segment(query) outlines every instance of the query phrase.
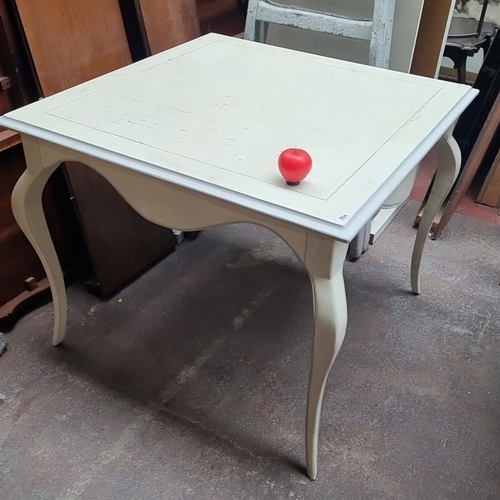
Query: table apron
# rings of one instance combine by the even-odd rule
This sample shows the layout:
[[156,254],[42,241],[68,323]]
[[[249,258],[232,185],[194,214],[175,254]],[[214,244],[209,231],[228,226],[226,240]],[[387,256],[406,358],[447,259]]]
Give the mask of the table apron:
[[[82,163],[102,175],[120,194],[134,210],[147,220],[160,225],[185,231],[201,230],[220,225],[240,223],[250,223],[266,227],[283,239],[300,259],[305,263],[307,234],[320,234],[305,227],[270,216],[215,197],[186,188],[156,177],[140,172],[63,147],[24,136],[23,141],[25,149],[29,149],[36,140],[43,168],[51,168],[66,161],[74,161]],[[322,235],[326,238],[334,238]]]

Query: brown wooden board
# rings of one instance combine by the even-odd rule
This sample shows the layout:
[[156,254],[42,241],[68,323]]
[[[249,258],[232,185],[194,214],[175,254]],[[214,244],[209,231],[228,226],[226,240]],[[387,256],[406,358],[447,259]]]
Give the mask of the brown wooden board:
[[425,0],[424,4],[415,48],[410,72],[413,74],[434,78],[441,61],[443,44],[444,41],[447,36],[446,32],[451,5],[456,0]]
[[144,34],[145,44],[147,48],[148,55],[156,54],[192,39],[200,35],[200,30],[197,13],[196,0],[135,0],[139,19]]
[[[437,238],[441,235],[442,231],[451,217],[457,209],[461,201],[467,192],[486,155],[491,144],[496,134],[500,127],[500,94],[498,94],[484,124],[465,165],[462,170],[456,183],[446,201],[441,213],[433,222],[432,233],[433,240]],[[419,212],[421,214],[423,206]],[[416,222],[418,224],[418,215]]]
[[9,76],[12,86],[9,92],[14,106],[17,107],[27,104],[38,97],[35,83],[27,55],[24,49],[18,30],[14,11],[8,0],[0,0],[0,64],[5,74]]
[[112,294],[173,249],[176,242],[172,231],[147,221],[134,211],[108,182],[96,172],[84,165],[72,162],[66,162],[66,172],[71,181],[70,185],[76,202],[75,206],[82,223],[85,237],[96,274],[96,280],[100,295],[106,297]]
[[498,152],[477,199],[478,202],[493,207],[498,207],[500,200],[500,152]]
[[[15,108],[12,101],[12,96],[10,87],[11,81],[7,74],[3,68],[1,59],[0,62],[0,116]],[[3,127],[0,127],[0,131],[5,130]],[[2,87],[1,83],[7,83]]]
[[88,80],[124,66],[132,62],[118,0],[30,0],[13,0],[17,7],[27,43],[43,96],[48,96]]
[[[119,0],[58,0],[13,0],[19,11],[19,16],[43,95],[47,96],[129,64],[132,60],[121,13]],[[108,296],[131,280],[171,250],[175,243],[172,231],[155,225],[140,217],[103,178],[87,167],[73,164],[67,170],[67,178],[88,250],[100,288],[98,294]]]

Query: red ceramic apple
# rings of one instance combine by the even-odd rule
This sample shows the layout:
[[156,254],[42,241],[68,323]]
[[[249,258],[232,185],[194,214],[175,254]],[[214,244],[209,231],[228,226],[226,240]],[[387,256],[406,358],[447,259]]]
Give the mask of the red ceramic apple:
[[296,186],[308,175],[312,167],[312,160],[309,154],[304,150],[296,148],[291,148],[283,151],[280,155],[278,161],[279,171],[286,181],[288,185]]

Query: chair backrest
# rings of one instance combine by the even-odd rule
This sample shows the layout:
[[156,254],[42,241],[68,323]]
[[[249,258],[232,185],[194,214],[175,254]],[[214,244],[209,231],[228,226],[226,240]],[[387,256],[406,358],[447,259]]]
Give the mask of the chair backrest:
[[487,9],[489,1],[490,0],[483,0],[483,6],[478,24],[477,32],[476,33],[476,37],[477,37],[481,34]]
[[291,5],[286,5],[274,0],[249,0],[245,33],[245,39],[266,43],[267,27],[269,23],[282,25],[316,32],[342,36],[355,39],[370,41],[369,65],[386,68],[389,64],[390,51],[395,5],[395,0],[375,0],[373,18],[369,19],[352,18],[334,14]]

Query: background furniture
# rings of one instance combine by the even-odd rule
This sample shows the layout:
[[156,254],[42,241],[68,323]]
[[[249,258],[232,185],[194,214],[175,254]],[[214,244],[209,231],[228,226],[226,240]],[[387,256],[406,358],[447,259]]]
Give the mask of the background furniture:
[[200,28],[198,20],[196,0],[135,0],[135,4],[146,50],[146,55],[153,55],[190,40],[200,35]]
[[249,0],[245,33],[245,39],[265,43],[269,24],[274,24],[303,29],[310,32],[341,36],[357,40],[365,40],[370,42],[368,57],[370,65],[385,68],[389,67],[389,61],[395,5],[395,0],[375,0],[371,16],[367,19],[361,19],[350,16],[342,16],[335,13],[301,6],[293,6],[265,0]]
[[411,64],[410,73],[431,78],[438,78],[442,59],[455,5],[455,0],[425,0],[417,35],[413,56],[411,60]]
[[247,2],[238,0],[196,0],[198,16],[201,33],[206,34],[211,32],[223,34],[231,36],[236,36],[244,31],[247,7]]
[[[4,331],[10,329],[21,313],[32,304],[50,296],[49,286],[42,266],[36,254],[14,219],[11,208],[11,194],[15,184],[25,169],[25,162],[19,134],[0,127],[0,329]],[[36,99],[37,92],[18,36],[10,7],[6,0],[0,0],[0,115]],[[48,223],[65,275],[70,276],[75,270],[86,264],[84,243],[80,233],[64,177],[62,172],[57,172],[49,181],[43,197],[44,209]]]
[[[11,208],[11,196],[13,188],[25,169],[24,153],[20,144],[0,153],[0,327],[4,331],[10,329],[21,313],[32,304],[46,297],[49,286],[44,270],[35,252],[14,219]],[[85,249],[62,171],[55,173],[48,183],[43,196],[44,213],[65,275],[71,274],[75,267],[85,262]]]
[[[356,40],[345,37],[309,32],[284,26],[270,24],[268,32],[267,43],[303,51],[360,63],[368,65],[369,41],[365,40]],[[418,31],[424,0],[396,0],[393,27],[391,50],[388,68],[407,73],[410,68]],[[280,0],[280,3],[302,7],[331,13],[340,16],[345,16],[366,19],[372,18],[374,2],[365,0]]]
[[484,22],[489,0],[483,0],[483,5],[479,20],[461,17],[453,17],[444,53],[444,56],[452,59],[454,66],[458,73],[457,82],[466,84],[466,68],[467,58],[475,54],[482,49],[485,56],[490,46],[491,39],[494,34],[496,27],[495,23]]
[[[462,166],[460,174],[441,211],[437,214],[432,226],[431,233],[434,240],[439,237],[480,171],[488,168],[497,154],[500,141],[500,133],[497,125],[499,118],[498,98],[500,91],[500,37],[495,36],[474,84],[474,88],[480,91],[477,97],[465,111],[458,121],[454,131],[454,136],[461,150]],[[419,214],[415,220],[415,225],[418,225],[425,203],[425,198],[420,209]]]
[[42,96],[46,97],[53,94],[126,65],[132,62],[118,0],[91,0],[84,2],[77,0],[38,0],[34,2],[27,0],[14,0],[20,19],[20,28],[23,30]]
[[[199,31],[194,0],[162,2],[154,0],[111,0],[83,2],[72,0],[42,0],[35,2],[23,0],[0,0],[0,116],[6,112],[140,59],[198,35]],[[65,273],[69,277],[86,272],[90,263],[93,270],[93,291],[108,297],[173,249],[175,240],[171,231],[157,226],[141,218],[101,176],[87,168],[73,163],[64,171],[57,171],[49,181],[44,196],[44,205],[52,235]],[[10,327],[24,307],[47,295],[48,285],[41,263],[14,220],[10,206],[11,191],[25,167],[23,154],[18,133],[0,127],[0,322],[3,330]]]
[[[83,3],[78,0],[41,0],[34,3],[27,0],[14,0],[30,56],[41,95],[45,97],[131,63],[132,57],[118,0],[91,0]],[[105,180],[85,166],[70,163],[65,170],[69,188],[94,270],[94,276],[89,283],[98,294],[105,297],[111,295],[172,250],[175,245],[175,238],[171,230],[159,227],[139,217]],[[146,0],[137,3],[145,27],[143,32],[147,39],[147,52],[161,49],[162,44],[174,45],[180,35],[168,38],[158,36],[158,26],[152,22],[154,6]],[[163,17],[166,13],[164,8],[158,15],[159,19],[171,24],[173,19]]]
[[493,207],[500,208],[500,149],[496,156],[489,173],[486,178],[482,188],[477,199],[478,202]]

